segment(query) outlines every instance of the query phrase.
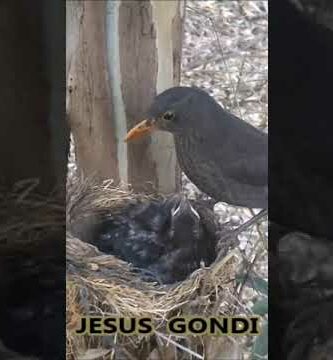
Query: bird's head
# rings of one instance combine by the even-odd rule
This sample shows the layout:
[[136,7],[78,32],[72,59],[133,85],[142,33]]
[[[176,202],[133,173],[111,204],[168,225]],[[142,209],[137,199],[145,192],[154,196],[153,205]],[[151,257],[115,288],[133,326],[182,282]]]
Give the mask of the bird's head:
[[176,112],[173,110],[167,110],[167,111],[153,115],[149,115],[146,119],[140,122],[129,131],[126,136],[125,141],[134,140],[146,135],[156,130],[167,131],[173,133],[177,132],[177,125]]
[[202,90],[196,88],[184,87],[175,87],[165,91],[157,96],[147,114],[146,119],[140,122],[129,131],[126,136],[125,141],[133,140],[139,138],[156,130],[167,131],[174,134],[181,133],[189,127],[190,118],[188,109],[194,105],[196,95],[204,93]]
[[184,195],[180,195],[176,194],[168,200],[169,204],[166,206],[170,206],[171,222],[170,230],[171,232],[171,237],[179,244],[190,241],[192,243],[196,237],[197,240],[201,233],[200,215],[198,213],[191,204],[191,203]]

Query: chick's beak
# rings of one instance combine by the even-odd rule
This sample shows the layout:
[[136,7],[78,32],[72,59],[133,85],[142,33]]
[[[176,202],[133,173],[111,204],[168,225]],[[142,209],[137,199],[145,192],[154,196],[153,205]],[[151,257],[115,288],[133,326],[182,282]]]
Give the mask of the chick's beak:
[[130,129],[125,138],[125,142],[136,139],[140,138],[145,135],[153,131],[156,127],[155,123],[156,123],[154,119],[147,119],[142,121],[135,126],[131,129]]
[[188,200],[183,196],[182,195],[179,199],[178,195],[176,199],[178,200],[176,204],[173,208],[171,214],[172,212],[172,216],[179,214],[179,215],[187,211],[190,207]]

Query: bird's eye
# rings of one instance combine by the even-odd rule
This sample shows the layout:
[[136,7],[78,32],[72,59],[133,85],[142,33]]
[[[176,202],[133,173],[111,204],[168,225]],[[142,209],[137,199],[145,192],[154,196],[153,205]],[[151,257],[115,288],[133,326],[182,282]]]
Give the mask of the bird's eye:
[[169,111],[168,110],[165,114],[164,112],[163,119],[168,120],[172,120],[174,117],[174,113]]

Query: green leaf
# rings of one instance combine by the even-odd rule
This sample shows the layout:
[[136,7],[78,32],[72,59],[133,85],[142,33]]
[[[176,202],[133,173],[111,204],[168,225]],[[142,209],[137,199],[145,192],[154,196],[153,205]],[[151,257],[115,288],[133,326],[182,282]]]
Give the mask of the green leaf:
[[246,279],[247,281],[247,285],[252,288],[256,290],[262,294],[268,296],[268,282],[264,279],[260,277],[249,274],[250,275],[242,274],[237,274],[235,279],[237,284],[242,284]]
[[250,276],[249,279],[249,281],[254,289],[255,289],[259,292],[267,296],[268,296],[268,283],[265,279],[255,276]]
[[263,298],[259,298],[254,304],[252,308],[252,310],[254,314],[262,316],[268,313],[268,298],[266,297],[261,297]]
[[243,274],[238,273],[237,275],[236,273],[235,280],[237,285],[238,285],[242,284],[245,280],[245,275]]
[[261,329],[261,333],[256,339],[252,348],[252,360],[261,360],[265,358],[266,357],[267,359],[268,351],[268,323],[269,322],[265,321],[262,326]]

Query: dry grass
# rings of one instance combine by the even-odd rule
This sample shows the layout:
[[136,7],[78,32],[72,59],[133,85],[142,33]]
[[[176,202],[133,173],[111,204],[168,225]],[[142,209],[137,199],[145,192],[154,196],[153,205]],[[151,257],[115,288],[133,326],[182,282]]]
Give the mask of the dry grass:
[[10,245],[10,247],[18,247],[20,242],[27,247],[30,243],[35,244],[40,241],[46,241],[54,235],[57,235],[64,228],[65,222],[63,199],[59,199],[55,193],[46,196],[38,193],[38,181],[31,179],[18,182],[10,189],[0,187],[0,217],[2,221],[0,228],[0,246],[6,247]]
[[[162,338],[170,336],[165,333],[166,321],[176,315],[194,315],[210,316],[227,314],[231,315],[239,306],[235,291],[234,279],[239,261],[238,252],[232,252],[226,257],[216,262],[209,268],[202,268],[197,270],[188,278],[184,281],[173,285],[161,285],[142,281],[129,264],[111,255],[107,255],[100,252],[93,246],[82,241],[70,234],[82,226],[77,224],[88,220],[86,215],[92,216],[102,211],[117,211],[127,202],[140,195],[129,192],[113,187],[111,183],[106,183],[102,186],[86,183],[77,182],[71,189],[70,194],[77,194],[67,200],[69,205],[67,220],[68,235],[66,244],[67,256],[67,343],[67,359],[80,359],[86,351],[92,348],[97,348],[111,351],[111,358],[118,359],[126,358],[141,359],[147,359],[154,350],[159,354],[163,353],[165,342]],[[80,316],[90,316],[92,315],[107,316],[138,317],[147,316],[153,319],[156,332],[152,335],[147,337],[134,336],[128,337],[119,335],[112,337],[105,338],[86,336],[82,337],[74,335],[73,331]],[[207,350],[203,344],[208,340],[204,337],[180,339],[174,339],[172,347],[178,349],[178,358],[190,359],[189,352],[193,352],[200,358]]]

